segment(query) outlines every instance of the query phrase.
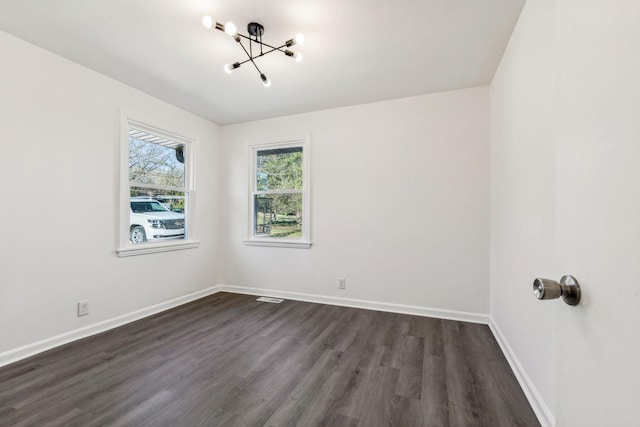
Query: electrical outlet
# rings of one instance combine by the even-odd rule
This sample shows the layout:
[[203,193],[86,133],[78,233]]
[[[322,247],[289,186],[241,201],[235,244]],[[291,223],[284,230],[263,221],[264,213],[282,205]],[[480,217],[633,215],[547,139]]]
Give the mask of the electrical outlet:
[[338,281],[338,288],[343,290],[346,289],[346,279],[344,278],[339,278]]
[[77,307],[77,316],[79,317],[84,316],[89,314],[89,302],[88,300],[86,301],[82,301],[78,302]]

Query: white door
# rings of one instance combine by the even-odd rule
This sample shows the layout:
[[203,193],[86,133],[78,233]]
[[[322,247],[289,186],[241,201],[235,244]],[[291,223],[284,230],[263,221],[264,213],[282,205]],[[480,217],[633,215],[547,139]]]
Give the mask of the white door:
[[583,294],[581,304],[574,308],[557,301],[557,384],[556,421],[557,427],[574,426],[620,427],[640,425],[640,0],[556,0],[558,46],[558,110],[559,137],[556,154],[557,179],[556,198],[556,259],[564,274],[572,274],[580,281]]

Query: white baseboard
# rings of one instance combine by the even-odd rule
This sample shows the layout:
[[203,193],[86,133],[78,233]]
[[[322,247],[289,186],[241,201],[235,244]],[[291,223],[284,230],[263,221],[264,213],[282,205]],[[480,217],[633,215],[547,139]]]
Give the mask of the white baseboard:
[[34,355],[71,342],[97,334],[170,309],[221,291],[220,286],[215,286],[199,291],[193,292],[183,296],[148,307],[120,316],[80,328],[30,344],[7,351],[0,354],[0,367],[7,365]]
[[120,316],[77,329],[30,344],[0,353],[0,367],[7,365],[59,346],[115,328],[219,292],[224,291],[234,293],[276,297],[294,300],[390,312],[486,324],[488,323],[488,316],[481,314],[431,308],[335,297],[293,292],[226,285],[220,285],[192,293]]
[[496,340],[501,348],[519,383],[538,419],[542,427],[555,427],[555,418],[524,369],[499,327],[491,316],[489,326]]
[[363,300],[319,295],[286,291],[238,286],[226,285],[219,285],[221,291],[227,292],[260,296],[265,296],[332,305],[381,311],[453,320],[484,324],[488,324],[489,316],[482,314],[458,311],[438,309],[426,307],[405,305]]

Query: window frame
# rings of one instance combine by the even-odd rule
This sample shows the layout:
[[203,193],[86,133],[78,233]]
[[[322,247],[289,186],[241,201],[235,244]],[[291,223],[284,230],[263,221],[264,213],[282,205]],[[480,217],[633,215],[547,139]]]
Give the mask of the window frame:
[[[248,238],[242,242],[248,246],[282,247],[307,249],[311,248],[311,199],[310,168],[310,136],[297,138],[281,139],[250,145],[248,147],[249,171],[249,199],[248,224]],[[301,237],[297,239],[279,238],[255,235],[255,196],[262,194],[288,194],[291,193],[302,193],[302,224]],[[258,151],[294,147],[302,147],[302,190],[283,190],[257,191],[257,155]]]
[[[198,247],[200,243],[196,238],[197,221],[196,216],[196,194],[195,181],[196,139],[152,124],[148,121],[137,118],[130,114],[122,111],[120,125],[120,169],[118,237],[119,247],[115,250],[118,256],[123,257],[187,249]],[[175,190],[176,188],[163,186],[134,183],[129,182],[129,131],[131,127],[182,144],[184,148],[185,179],[184,188],[179,188],[185,195],[185,235],[183,239],[168,240],[160,242],[149,242],[133,244],[129,240],[130,216],[130,187],[138,187],[162,190]]]

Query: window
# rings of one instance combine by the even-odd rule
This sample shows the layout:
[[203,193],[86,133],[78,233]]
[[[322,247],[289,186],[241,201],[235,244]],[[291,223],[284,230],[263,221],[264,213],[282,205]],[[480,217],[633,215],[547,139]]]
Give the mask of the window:
[[120,242],[119,256],[124,256],[180,249],[197,246],[194,240],[194,228],[192,211],[194,203],[192,154],[194,141],[125,117],[123,118],[121,191]]
[[309,138],[268,144],[250,146],[251,193],[250,198],[250,238],[244,243],[250,245],[310,248],[309,211],[310,204],[309,183]]

